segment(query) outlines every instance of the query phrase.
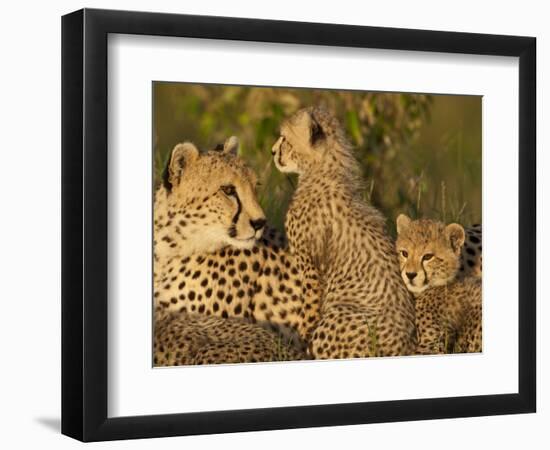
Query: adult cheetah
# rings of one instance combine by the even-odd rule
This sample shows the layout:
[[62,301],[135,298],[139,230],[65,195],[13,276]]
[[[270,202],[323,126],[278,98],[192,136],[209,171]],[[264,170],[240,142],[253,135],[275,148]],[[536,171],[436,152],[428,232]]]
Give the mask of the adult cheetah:
[[272,149],[275,164],[280,171],[298,174],[298,184],[287,213],[285,226],[291,252],[299,259],[305,273],[318,281],[321,294],[321,317],[310,343],[311,352],[315,358],[340,358],[412,354],[416,347],[414,305],[410,295],[400,279],[398,263],[391,241],[385,230],[385,220],[379,212],[364,200],[364,189],[358,164],[340,125],[334,116],[322,108],[307,108],[299,111],[281,125],[281,134]]
[[481,224],[475,224],[465,229],[465,239],[461,254],[460,268],[457,277],[475,276],[480,277],[482,276],[482,229]]
[[461,254],[465,240],[465,232],[462,226],[454,223],[448,225],[428,219],[412,220],[402,213],[397,219],[398,237],[396,241],[396,250],[399,256],[402,277],[408,289],[416,296],[416,321],[419,341],[417,350],[418,354],[428,354],[458,352],[482,352],[482,282],[476,270],[472,270],[469,276],[460,276]]
[[154,366],[161,366],[242,363],[284,361],[306,359],[306,354],[291,342],[285,341],[284,337],[272,331],[238,318],[226,318],[170,311],[158,306],[155,315],[154,348]]
[[302,346],[317,316],[319,298],[310,295],[310,286],[303,279],[292,256],[284,248],[285,242],[281,235],[265,228],[266,221],[262,210],[256,199],[256,176],[237,155],[238,140],[232,136],[221,147],[203,154],[191,143],[178,144],[173,150],[164,174],[163,182],[155,194],[154,219],[154,303],[166,310],[198,315],[241,318],[275,330]]

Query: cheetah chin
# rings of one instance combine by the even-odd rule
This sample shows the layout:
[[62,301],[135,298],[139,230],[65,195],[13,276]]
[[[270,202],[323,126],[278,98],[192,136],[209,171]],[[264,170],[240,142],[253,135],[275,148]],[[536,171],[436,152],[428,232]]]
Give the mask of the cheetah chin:
[[236,248],[243,249],[250,249],[257,243],[259,238],[261,237],[261,233],[257,233],[251,237],[247,238],[234,238],[228,237],[227,242],[228,245]]
[[417,286],[411,283],[407,280],[405,280],[405,276],[403,276],[407,289],[411,292],[415,294],[419,294],[425,291],[428,287],[428,280],[425,280],[425,281],[421,286]]

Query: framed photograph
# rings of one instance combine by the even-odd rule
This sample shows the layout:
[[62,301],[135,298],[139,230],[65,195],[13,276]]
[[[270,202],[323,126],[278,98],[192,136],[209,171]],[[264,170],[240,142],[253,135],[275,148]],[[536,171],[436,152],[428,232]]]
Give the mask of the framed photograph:
[[535,412],[536,384],[536,249],[535,234],[536,38],[230,18],[84,9],[62,17],[62,433],[83,441],[124,439]]

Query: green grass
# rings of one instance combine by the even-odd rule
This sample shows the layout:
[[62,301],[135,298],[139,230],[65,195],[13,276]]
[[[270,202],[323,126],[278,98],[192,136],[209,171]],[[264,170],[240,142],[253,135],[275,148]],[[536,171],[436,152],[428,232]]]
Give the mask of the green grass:
[[178,83],[154,83],[154,144],[155,182],[158,183],[168,154],[177,143],[187,140],[194,142],[201,149],[210,149],[231,135],[238,136],[241,143],[240,154],[257,173],[261,184],[258,193],[260,203],[272,225],[282,230],[286,211],[296,183],[294,177],[279,173],[272,163],[270,149],[277,137],[281,121],[303,106],[322,104],[334,111],[343,124],[355,148],[356,156],[362,165],[365,177],[365,198],[381,209],[388,219],[390,232],[395,233],[393,222],[401,211],[413,217],[428,217],[459,222],[465,225],[481,221],[481,99],[477,97],[380,93],[297,89],[251,88],[235,86],[208,86]]
[[[232,135],[238,136],[241,143],[239,153],[256,172],[259,180],[258,199],[271,225],[283,231],[286,211],[296,185],[296,177],[282,174],[273,166],[270,149],[277,138],[281,121],[303,106],[324,105],[338,116],[354,146],[356,156],[362,167],[365,180],[364,198],[382,211],[387,218],[389,232],[395,237],[395,218],[402,212],[413,218],[427,217],[448,222],[458,222],[465,226],[481,222],[481,163],[481,98],[472,96],[405,94],[297,89],[256,88],[156,82],[153,86],[154,108],[153,141],[155,180],[157,185],[171,150],[178,142],[191,141],[203,150],[212,148]],[[277,343],[276,358],[281,361],[287,360],[291,343],[281,337]],[[369,327],[369,353],[377,355],[376,329]]]

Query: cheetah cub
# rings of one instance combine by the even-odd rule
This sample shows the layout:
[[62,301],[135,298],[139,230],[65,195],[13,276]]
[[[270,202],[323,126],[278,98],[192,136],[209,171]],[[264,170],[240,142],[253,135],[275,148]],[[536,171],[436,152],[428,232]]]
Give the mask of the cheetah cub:
[[337,119],[323,108],[307,108],[299,111],[281,125],[281,134],[272,149],[275,165],[281,172],[298,173],[298,184],[288,209],[285,224],[290,250],[300,261],[302,271],[310,284],[318,289],[321,300],[320,320],[310,341],[310,351],[315,358],[342,358],[412,354],[416,347],[416,336],[413,300],[400,279],[399,268],[393,245],[385,229],[385,220],[376,208],[365,202],[360,167]]
[[412,220],[402,213],[397,219],[397,233],[396,248],[400,262],[401,274],[404,283],[416,298],[416,322],[418,337],[417,353],[424,354],[482,352],[482,289],[480,277],[476,276],[478,270],[471,270],[468,276],[458,276],[461,266],[461,255],[466,236],[464,229],[461,225],[453,223],[448,225],[428,219]]

